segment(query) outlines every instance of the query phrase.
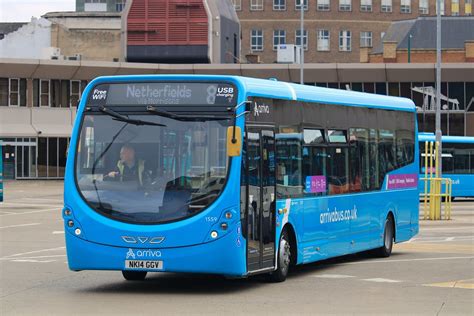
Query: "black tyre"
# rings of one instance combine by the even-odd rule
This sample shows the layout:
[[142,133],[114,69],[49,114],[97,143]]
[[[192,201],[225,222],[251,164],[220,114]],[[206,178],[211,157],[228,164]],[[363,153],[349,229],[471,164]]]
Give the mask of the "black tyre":
[[281,234],[279,243],[277,263],[277,269],[269,275],[270,281],[275,282],[281,282],[285,281],[288,274],[289,269],[291,260],[291,250],[292,252],[290,240],[288,234],[285,229]]
[[122,271],[122,274],[125,279],[129,281],[139,281],[144,280],[147,274],[147,272],[145,271]]
[[391,254],[394,241],[394,225],[393,220],[391,216],[388,216],[386,220],[385,219],[384,231],[383,242],[383,246],[377,249],[376,250],[376,255],[380,257],[389,257]]

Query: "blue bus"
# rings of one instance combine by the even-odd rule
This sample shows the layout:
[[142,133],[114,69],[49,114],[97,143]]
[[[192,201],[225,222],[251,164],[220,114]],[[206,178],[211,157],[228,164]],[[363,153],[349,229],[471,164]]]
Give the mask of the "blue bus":
[[[442,176],[452,180],[452,198],[461,197],[474,197],[474,137],[460,136],[442,136]],[[432,133],[419,133],[420,151],[420,179],[425,177],[424,168],[425,142],[435,142],[435,135]],[[419,181],[419,187],[420,193],[424,194],[424,181]]]
[[0,202],[4,201],[3,200],[3,150],[3,145],[1,139],[0,142]]
[[418,191],[419,157],[415,105],[407,99],[235,76],[197,75],[102,76],[90,82],[80,103],[72,135],[66,169],[63,213],[69,269],[74,270],[119,270],[127,280],[141,280],[150,272],[162,271],[217,274],[232,277],[245,277],[256,274],[266,274],[273,281],[284,281],[291,266],[368,250],[385,257],[391,254],[393,243],[406,241],[418,233]]

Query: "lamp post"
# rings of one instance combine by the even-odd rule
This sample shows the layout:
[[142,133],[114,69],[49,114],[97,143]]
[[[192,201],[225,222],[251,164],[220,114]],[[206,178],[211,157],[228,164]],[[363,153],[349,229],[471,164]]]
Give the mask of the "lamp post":
[[411,63],[411,42],[412,36],[413,35],[409,34],[408,41],[408,63]]
[[304,40],[303,42],[304,36],[304,1],[306,0],[300,0],[300,7],[301,11],[300,18],[300,83],[304,85]]
[[437,39],[436,44],[436,60],[437,58],[436,67],[436,106],[435,123],[436,129],[435,133],[436,137],[436,141],[439,145],[439,148],[436,159],[438,159],[438,176],[441,177],[442,165],[442,156],[441,154],[442,150],[441,135],[442,137],[441,126],[441,64],[441,4],[441,0],[437,0],[437,7],[436,30]]

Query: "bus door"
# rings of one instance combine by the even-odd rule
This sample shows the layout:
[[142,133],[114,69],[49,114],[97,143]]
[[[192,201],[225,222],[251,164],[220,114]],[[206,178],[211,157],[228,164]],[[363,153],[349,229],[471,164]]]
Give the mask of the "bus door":
[[246,214],[247,220],[247,266],[248,272],[254,272],[260,270],[273,268],[275,265],[275,208],[276,196],[275,192],[276,180],[275,141],[275,135],[273,127],[249,127],[246,134],[247,153],[246,158],[247,173],[248,179],[246,182],[248,187]]

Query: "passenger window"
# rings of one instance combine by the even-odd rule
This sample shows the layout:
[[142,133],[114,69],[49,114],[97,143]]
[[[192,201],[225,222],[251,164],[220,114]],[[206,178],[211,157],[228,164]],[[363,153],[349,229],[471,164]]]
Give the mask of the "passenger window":
[[303,192],[302,167],[302,159],[301,155],[302,151],[302,133],[299,132],[297,127],[281,127],[280,132],[276,135],[277,161],[277,196],[281,198],[288,197],[294,197],[301,196]]
[[314,195],[318,196],[327,194],[326,160],[326,151],[324,137],[324,133],[322,130],[310,129],[305,129],[303,133],[304,144],[303,147],[303,171],[304,191],[305,195]]
[[394,131],[390,130],[385,130],[381,129],[383,130],[379,130],[379,140],[378,144],[380,163],[380,183],[383,183],[386,174],[392,170],[396,169],[396,150],[395,135]]
[[349,187],[349,160],[347,138],[347,132],[343,130],[329,130],[328,133],[329,146],[327,150],[327,166],[328,190],[330,195],[342,194],[350,192]]
[[380,160],[378,154],[378,134],[376,129],[370,129],[369,141],[370,143],[369,153],[370,159],[370,190],[378,190],[380,187],[380,178],[379,173],[380,175],[379,162]]
[[465,148],[455,148],[454,151],[454,173],[457,174],[467,174],[470,172],[469,167],[469,150]]
[[349,180],[350,190],[352,192],[368,191],[370,186],[369,185],[370,170],[369,169],[369,143],[368,130],[361,128],[351,128],[349,137],[350,143],[350,176]]
[[410,131],[406,130],[397,130],[396,137],[397,145],[396,149],[397,155],[396,153],[397,161],[397,167],[401,167],[409,164],[413,162],[414,158],[414,133]]

